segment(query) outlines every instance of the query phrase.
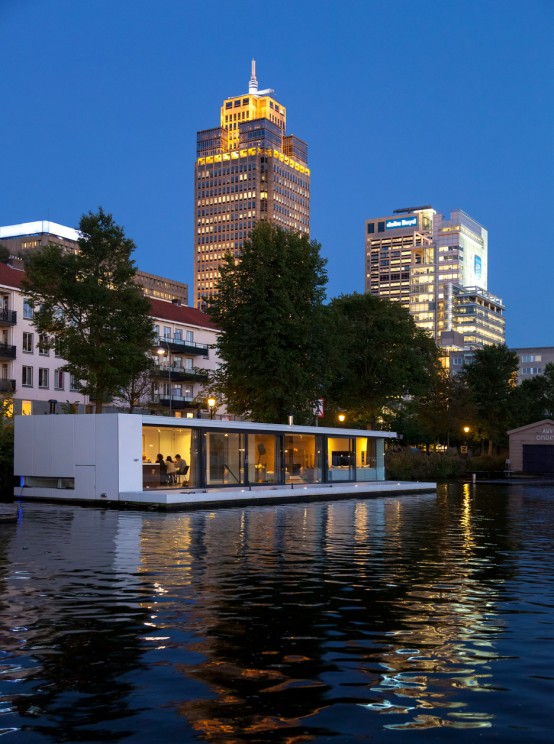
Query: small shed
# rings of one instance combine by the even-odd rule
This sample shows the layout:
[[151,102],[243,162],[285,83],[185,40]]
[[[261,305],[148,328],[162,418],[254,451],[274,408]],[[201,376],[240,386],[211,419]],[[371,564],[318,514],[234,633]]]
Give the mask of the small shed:
[[509,439],[509,452],[511,471],[535,474],[554,473],[554,420],[546,419],[541,421],[508,431]]

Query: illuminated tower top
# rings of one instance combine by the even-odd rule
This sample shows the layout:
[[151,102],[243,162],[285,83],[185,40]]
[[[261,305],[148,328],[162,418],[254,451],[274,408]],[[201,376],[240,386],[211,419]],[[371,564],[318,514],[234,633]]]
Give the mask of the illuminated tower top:
[[256,74],[256,61],[252,59],[251,75],[248,86],[248,93],[237,96],[230,97],[224,100],[220,113],[220,127],[228,132],[228,150],[234,150],[239,144],[239,124],[249,121],[260,119],[267,119],[274,123],[280,129],[283,137],[286,133],[286,109],[271,96],[275,92],[271,89],[259,90]]

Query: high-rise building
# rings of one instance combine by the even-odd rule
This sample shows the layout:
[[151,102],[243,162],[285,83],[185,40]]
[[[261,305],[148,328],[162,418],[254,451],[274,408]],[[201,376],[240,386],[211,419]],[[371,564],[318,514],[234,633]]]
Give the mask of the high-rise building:
[[488,235],[486,229],[461,210],[455,210],[447,217],[437,213],[430,205],[396,210],[391,215],[366,221],[366,260],[365,291],[401,303],[410,313],[419,327],[429,332],[439,346],[446,348],[479,348],[485,345],[503,343],[505,338],[504,306],[501,299],[488,292]]
[[247,93],[225,99],[221,107],[219,127],[197,132],[197,156],[195,166],[195,229],[194,304],[200,308],[215,294],[221,260],[229,253],[239,259],[245,241],[259,220],[269,220],[283,228],[309,236],[310,224],[310,175],[306,142],[286,133],[286,108],[273,97],[271,89],[259,90],[254,60]]

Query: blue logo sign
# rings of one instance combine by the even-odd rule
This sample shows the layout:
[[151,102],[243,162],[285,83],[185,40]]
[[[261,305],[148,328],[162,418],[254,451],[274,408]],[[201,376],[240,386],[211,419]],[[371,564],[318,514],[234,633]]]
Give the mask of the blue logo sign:
[[482,273],[482,261],[481,257],[476,255],[475,257],[474,255],[474,272],[475,276],[477,279],[481,279]]
[[404,217],[392,219],[386,221],[386,229],[400,229],[413,227],[417,227],[418,223],[418,219],[416,215],[412,217]]

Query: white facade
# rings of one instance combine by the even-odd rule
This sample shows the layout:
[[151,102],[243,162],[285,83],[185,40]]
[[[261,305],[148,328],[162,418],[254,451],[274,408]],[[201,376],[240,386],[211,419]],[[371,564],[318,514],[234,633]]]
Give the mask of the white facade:
[[[15,414],[61,413],[63,406],[74,405],[79,412],[92,412],[94,406],[78,389],[78,382],[61,369],[66,362],[52,350],[40,349],[40,337],[33,324],[33,310],[26,302],[21,287],[24,271],[0,262],[0,394],[13,396]],[[169,412],[170,382],[172,398],[171,415],[186,415],[185,409],[197,411],[198,406],[194,404],[206,377],[201,372],[214,369],[218,363],[214,348],[217,338],[217,331],[206,315],[196,309],[150,298],[153,324],[159,329],[160,340],[151,353],[161,372],[154,389],[144,399],[145,408]],[[165,351],[165,357],[158,354],[160,348]],[[166,355],[169,344],[169,363]]]
[[67,372],[62,371],[65,361],[56,355],[54,349],[46,350],[40,348],[40,339],[32,321],[33,314],[22,293],[20,287],[25,272],[0,263],[0,392],[13,395],[14,413],[48,413],[54,408],[50,401],[55,401],[55,411],[59,412],[62,405],[69,403],[75,404],[83,411],[88,404],[88,399],[79,392],[75,383]]

